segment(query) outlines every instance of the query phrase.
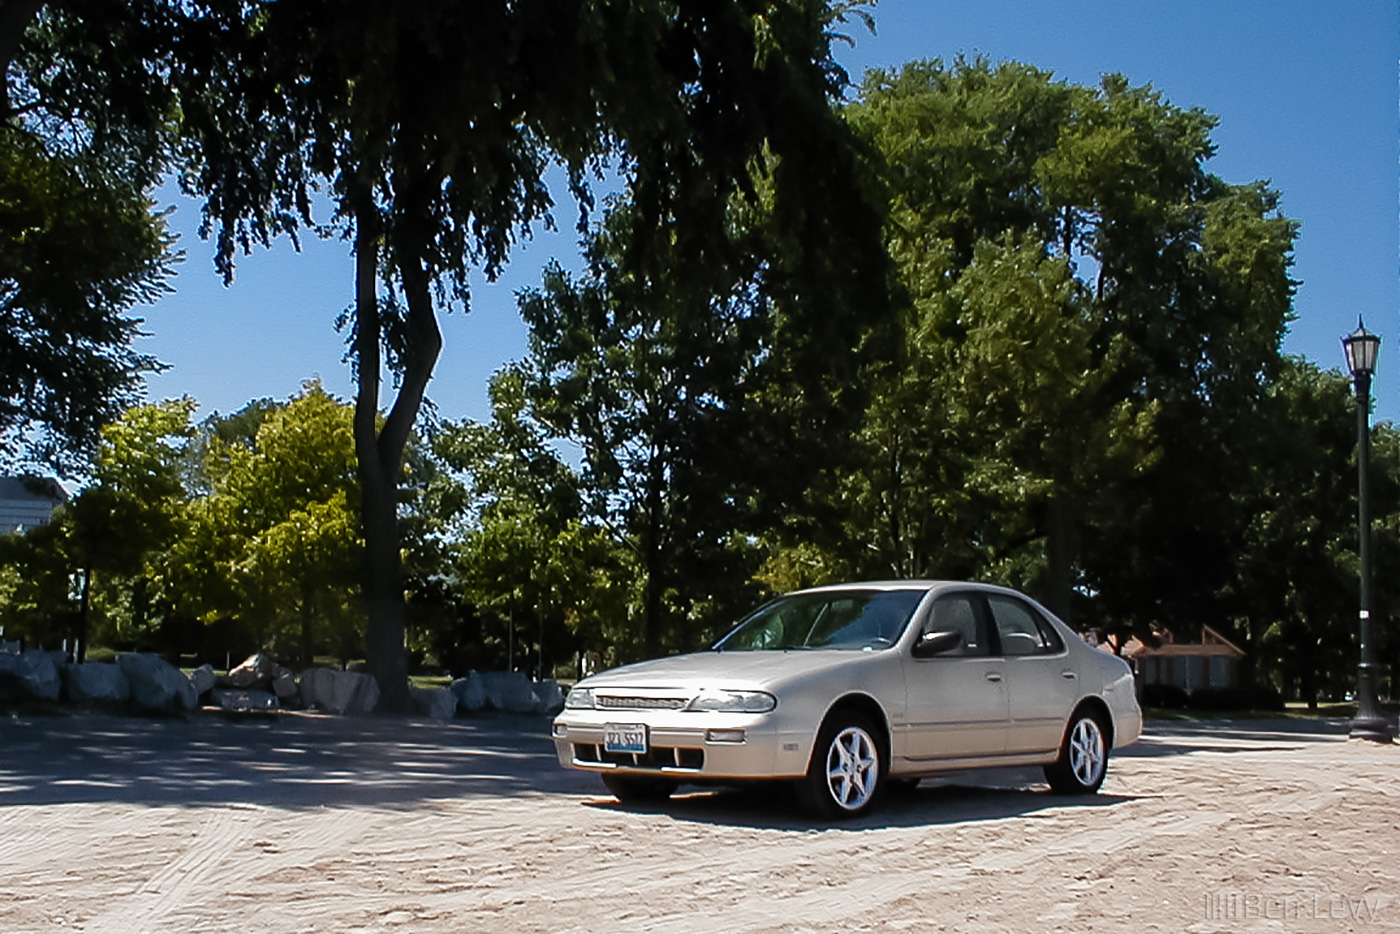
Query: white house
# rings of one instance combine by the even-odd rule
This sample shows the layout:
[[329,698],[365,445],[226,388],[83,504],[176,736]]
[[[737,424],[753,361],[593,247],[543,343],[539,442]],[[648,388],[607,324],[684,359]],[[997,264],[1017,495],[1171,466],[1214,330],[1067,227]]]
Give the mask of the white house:
[[48,524],[54,507],[67,501],[69,495],[56,480],[45,478],[0,476],[0,534],[7,534]]

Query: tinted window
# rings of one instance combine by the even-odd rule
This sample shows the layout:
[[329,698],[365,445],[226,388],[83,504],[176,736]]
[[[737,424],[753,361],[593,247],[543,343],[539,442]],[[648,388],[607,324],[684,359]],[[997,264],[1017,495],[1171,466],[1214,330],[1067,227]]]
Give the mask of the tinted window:
[[808,648],[873,649],[885,648],[896,642],[923,595],[923,591],[866,591],[857,590],[788,595],[761,607],[714,647],[721,650],[779,650]]
[[1029,605],[1010,597],[999,595],[988,595],[988,601],[996,626],[1001,645],[1001,653],[1008,656],[1029,655],[1054,653],[1063,648],[1059,638]]
[[971,594],[955,594],[939,598],[934,605],[930,621],[925,628],[925,632],[956,631],[962,634],[963,642],[960,650],[944,653],[951,656],[989,655],[989,643],[986,624],[978,610],[978,598]]

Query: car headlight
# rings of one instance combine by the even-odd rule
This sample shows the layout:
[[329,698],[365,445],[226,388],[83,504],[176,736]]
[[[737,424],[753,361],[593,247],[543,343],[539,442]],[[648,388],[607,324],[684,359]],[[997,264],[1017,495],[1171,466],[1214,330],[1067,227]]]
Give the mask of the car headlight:
[[594,697],[592,689],[575,687],[569,691],[565,698],[565,709],[595,709]]
[[761,713],[773,710],[777,703],[776,697],[765,692],[757,691],[706,690],[693,699],[686,709],[693,711],[755,713]]

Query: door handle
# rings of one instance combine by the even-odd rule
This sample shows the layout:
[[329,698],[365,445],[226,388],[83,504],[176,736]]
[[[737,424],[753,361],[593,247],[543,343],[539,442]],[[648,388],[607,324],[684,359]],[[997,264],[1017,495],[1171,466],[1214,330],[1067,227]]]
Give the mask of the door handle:
[[1062,670],[1062,677],[1069,680],[1073,680],[1077,679],[1077,673],[1072,670]]
[[1002,679],[1002,673],[993,671],[995,672],[986,672],[986,680],[993,682],[1000,682]]

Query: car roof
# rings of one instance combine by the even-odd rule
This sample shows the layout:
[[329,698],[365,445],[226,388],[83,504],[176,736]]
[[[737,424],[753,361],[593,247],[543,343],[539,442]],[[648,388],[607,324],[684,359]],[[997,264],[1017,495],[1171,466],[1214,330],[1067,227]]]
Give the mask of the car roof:
[[792,593],[816,593],[858,590],[871,591],[911,591],[928,592],[953,588],[979,590],[984,592],[1012,594],[1023,597],[1027,596],[1015,589],[996,584],[971,581],[932,579],[906,579],[897,580],[854,581],[801,589]]
[[846,590],[927,591],[944,585],[960,582],[915,579],[907,580],[856,581],[806,588],[795,592],[806,593],[815,593]]

